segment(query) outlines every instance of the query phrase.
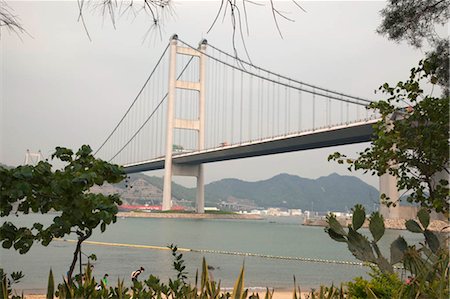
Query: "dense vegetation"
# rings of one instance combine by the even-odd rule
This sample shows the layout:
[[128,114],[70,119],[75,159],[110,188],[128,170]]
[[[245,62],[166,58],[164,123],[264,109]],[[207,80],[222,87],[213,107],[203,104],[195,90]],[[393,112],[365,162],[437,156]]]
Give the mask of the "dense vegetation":
[[45,214],[51,211],[60,212],[47,227],[40,223],[35,223],[31,226],[18,227],[10,221],[4,221],[0,229],[0,241],[3,248],[12,248],[25,255],[30,249],[35,241],[47,246],[55,238],[60,238],[75,232],[78,240],[68,274],[69,282],[81,250],[82,243],[91,236],[94,229],[100,225],[101,232],[105,231],[107,225],[116,222],[117,206],[121,201],[118,195],[109,195],[95,194],[88,192],[93,185],[101,185],[105,182],[112,183],[118,183],[126,177],[120,167],[95,158],[89,146],[84,145],[75,153],[67,148],[57,147],[51,158],[63,162],[63,169],[56,169],[47,161],[41,161],[36,165],[26,165],[8,169],[0,166],[0,216],[27,214],[31,212]]

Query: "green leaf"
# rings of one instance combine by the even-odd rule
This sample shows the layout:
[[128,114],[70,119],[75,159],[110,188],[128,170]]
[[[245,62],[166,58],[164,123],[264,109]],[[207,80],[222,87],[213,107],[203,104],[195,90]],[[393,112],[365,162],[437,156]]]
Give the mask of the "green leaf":
[[366,290],[367,296],[368,299],[379,299],[372,290],[369,286],[366,286]]
[[441,246],[440,247],[440,242],[438,237],[432,231],[426,230],[424,232],[425,239],[429,247],[432,251],[433,253],[437,253]]
[[106,224],[107,223],[103,222],[101,224],[101,232],[104,232],[106,229]]
[[241,299],[243,298],[244,290],[244,264],[242,267],[239,275],[238,278],[235,283],[234,286],[232,294],[232,298],[235,299]]
[[6,249],[7,249],[11,248],[12,244],[12,241],[10,240],[4,240],[2,244],[2,247]]
[[430,213],[424,208],[423,208],[418,211],[417,216],[423,228],[425,229],[429,226],[430,220]]
[[391,264],[393,265],[398,263],[402,261],[404,256],[404,253],[408,247],[406,242],[403,237],[400,236],[391,244],[390,249],[390,256]]
[[347,240],[343,235],[335,233],[334,230],[327,228],[325,230],[329,235],[332,239],[338,242],[347,242]]
[[358,204],[357,206],[356,204],[353,210],[352,225],[354,230],[357,230],[362,227],[366,218],[366,215],[364,207],[362,205]]
[[379,212],[374,212],[376,213],[373,213],[369,221],[369,229],[372,235],[375,242],[379,242],[377,241],[384,235],[385,229],[384,220],[382,216]]
[[337,220],[335,216],[336,215],[331,214],[327,216],[327,220],[328,228],[334,231],[334,233],[341,235],[346,236],[347,234],[340,223]]
[[48,299],[53,299],[54,297],[54,280],[53,276],[52,269],[50,269],[48,280],[47,294],[46,297]]
[[351,253],[358,259],[362,261],[371,262],[375,262],[375,256],[372,248],[369,242],[366,237],[357,232],[350,228],[348,235],[348,247]]
[[423,231],[419,224],[416,221],[412,220],[407,220],[405,223],[406,228],[410,231],[414,233],[422,233]]

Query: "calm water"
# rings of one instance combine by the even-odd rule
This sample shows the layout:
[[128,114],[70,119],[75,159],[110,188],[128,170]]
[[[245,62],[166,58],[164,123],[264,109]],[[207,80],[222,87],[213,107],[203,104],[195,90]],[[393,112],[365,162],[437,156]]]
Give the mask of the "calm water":
[[[263,220],[212,220],[135,218],[119,219],[117,223],[110,226],[105,233],[95,233],[90,240],[109,242],[165,246],[172,243],[185,248],[234,251],[284,256],[354,261],[345,244],[332,241],[321,227],[313,227],[301,226],[301,217],[279,217]],[[201,268],[201,260],[204,255],[209,265],[216,267],[212,274],[216,280],[220,279],[224,287],[232,287],[241,267],[245,262],[245,284],[249,287],[272,287],[278,289],[292,288],[294,275],[302,287],[314,287],[321,284],[338,284],[359,275],[365,276],[366,267],[271,259],[265,258],[188,252],[184,254],[190,278],[194,279],[196,269]],[[46,287],[48,272],[52,267],[56,281],[61,281],[61,276],[67,272],[73,255],[74,243],[54,241],[46,248],[36,243],[26,255],[21,255],[12,250],[0,249],[1,265],[8,272],[22,270],[26,277],[14,288],[28,290],[40,290]],[[168,251],[86,245],[81,249],[86,255],[95,254],[98,259],[94,264],[94,275],[99,278],[105,273],[110,274],[110,282],[115,282],[118,278],[122,278],[129,283],[129,274],[141,266],[145,268],[144,277],[153,274],[165,279],[173,275],[171,253]],[[20,220],[22,223],[49,222],[55,215],[45,216],[30,215]],[[398,235],[400,231],[387,231],[381,246],[387,250],[389,245]],[[415,242],[420,240],[418,236],[401,232],[410,241]],[[16,222],[18,218],[7,218]]]

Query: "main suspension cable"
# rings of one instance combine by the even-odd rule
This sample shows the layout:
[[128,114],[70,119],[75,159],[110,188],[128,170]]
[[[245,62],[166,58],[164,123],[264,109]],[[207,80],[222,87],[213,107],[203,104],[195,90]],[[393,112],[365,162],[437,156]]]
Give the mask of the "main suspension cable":
[[94,156],[98,153],[109,140],[116,131],[125,118],[128,114],[144,90],[149,81],[155,72],[160,63],[165,55],[169,47],[170,43],[168,43],[166,47],[154,68],[135,98],[123,116],[115,127],[98,149],[95,151]]
[[[168,91],[145,121],[126,143],[108,162],[112,161],[112,160],[120,154],[128,145],[137,135],[148,122],[162,104],[167,97],[168,95]],[[192,56],[177,78],[177,80],[182,76],[184,72],[187,68],[193,59],[193,57]]]

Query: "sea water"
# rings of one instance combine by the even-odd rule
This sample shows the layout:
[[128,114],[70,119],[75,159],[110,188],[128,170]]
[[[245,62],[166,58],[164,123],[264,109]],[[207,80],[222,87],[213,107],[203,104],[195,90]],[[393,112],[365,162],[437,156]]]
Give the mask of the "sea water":
[[[130,244],[164,246],[175,244],[179,247],[199,250],[203,249],[277,256],[343,261],[356,261],[347,249],[346,244],[336,242],[327,235],[322,227],[302,226],[302,217],[275,217],[262,220],[179,219],[137,218],[118,219],[117,223],[110,225],[104,233],[96,231],[89,240],[94,241]],[[202,257],[205,257],[208,264],[215,268],[209,273],[226,288],[231,288],[239,274],[241,267],[245,266],[245,286],[255,288],[289,289],[294,286],[294,275],[298,284],[304,289],[333,283],[337,285],[344,281],[348,281],[357,276],[367,276],[368,267],[319,262],[310,262],[295,260],[213,253],[182,252],[189,278],[193,282],[197,268],[201,270]],[[95,277],[99,279],[108,272],[110,285],[115,284],[118,279],[123,279],[128,286],[131,282],[130,273],[142,266],[146,269],[140,278],[145,278],[152,274],[158,276],[164,281],[176,274],[172,267],[173,258],[170,251],[164,250],[103,246],[86,244],[82,246],[83,262],[87,261],[86,256],[93,254],[97,256],[93,270]],[[35,243],[27,254],[21,255],[12,249],[0,249],[0,265],[8,273],[21,270],[26,276],[13,288],[27,292],[45,292],[49,270],[52,268],[56,282],[61,282],[70,265],[75,247],[75,243],[60,241],[54,241],[47,247]],[[388,257],[389,244],[400,234],[404,236],[411,242],[419,242],[420,236],[403,231],[387,230],[379,245]],[[57,215],[26,215],[28,216],[2,218],[17,224],[48,223]],[[75,239],[74,235],[66,239]],[[75,273],[79,271],[78,264]]]

